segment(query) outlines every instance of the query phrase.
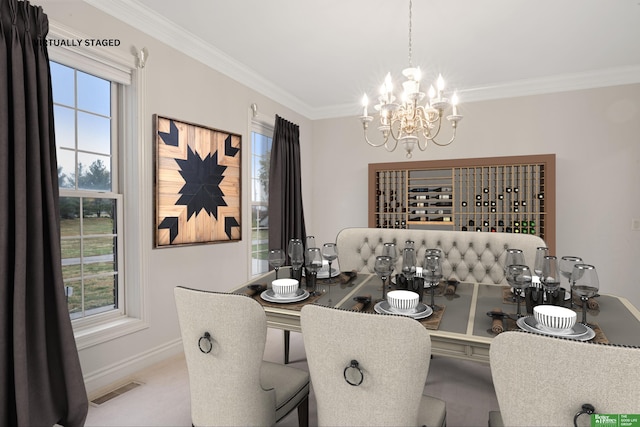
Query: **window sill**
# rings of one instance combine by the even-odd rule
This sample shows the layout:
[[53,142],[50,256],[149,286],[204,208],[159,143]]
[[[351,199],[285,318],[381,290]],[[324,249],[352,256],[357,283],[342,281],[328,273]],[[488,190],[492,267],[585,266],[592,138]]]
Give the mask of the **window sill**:
[[149,327],[147,322],[140,319],[126,316],[121,316],[114,319],[89,326],[89,325],[74,329],[74,333],[77,349],[80,350],[94,346],[147,328]]

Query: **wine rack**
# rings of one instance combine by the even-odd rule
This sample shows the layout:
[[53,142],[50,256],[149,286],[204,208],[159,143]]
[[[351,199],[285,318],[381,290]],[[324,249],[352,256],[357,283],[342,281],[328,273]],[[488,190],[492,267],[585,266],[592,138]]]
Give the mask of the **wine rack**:
[[555,154],[540,155],[425,161],[369,164],[369,227],[391,228],[440,229],[534,234],[543,238],[552,250],[555,246]]

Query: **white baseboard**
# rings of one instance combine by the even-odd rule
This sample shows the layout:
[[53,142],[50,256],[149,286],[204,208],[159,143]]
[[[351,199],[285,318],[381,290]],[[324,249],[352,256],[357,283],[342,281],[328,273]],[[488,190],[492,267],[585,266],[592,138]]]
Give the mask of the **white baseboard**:
[[182,353],[183,347],[181,338],[174,340],[144,352],[98,370],[84,375],[84,379],[86,390],[90,400],[113,388],[116,388],[129,380],[134,374],[155,364]]

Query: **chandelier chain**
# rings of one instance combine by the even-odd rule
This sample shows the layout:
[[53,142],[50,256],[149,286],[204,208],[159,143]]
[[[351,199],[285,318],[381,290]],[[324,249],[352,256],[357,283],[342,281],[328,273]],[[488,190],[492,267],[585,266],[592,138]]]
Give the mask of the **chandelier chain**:
[[409,66],[413,68],[412,57],[412,0],[410,0],[409,3],[409,43],[408,58]]

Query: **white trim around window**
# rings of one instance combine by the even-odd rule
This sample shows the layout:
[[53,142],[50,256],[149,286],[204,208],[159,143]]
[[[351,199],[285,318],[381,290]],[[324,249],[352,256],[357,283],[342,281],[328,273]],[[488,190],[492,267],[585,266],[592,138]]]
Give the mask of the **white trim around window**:
[[[151,182],[147,179],[151,162],[151,144],[144,143],[147,139],[144,129],[146,84],[144,68],[136,68],[136,58],[132,55],[128,57],[107,49],[81,46],[67,47],[50,46],[48,50],[50,59],[68,66],[82,70],[103,78],[119,83],[119,130],[118,139],[123,142],[118,148],[119,178],[123,185],[124,249],[125,283],[124,287],[123,312],[115,311],[96,315],[73,322],[77,348],[81,350],[147,328],[148,322],[146,303],[150,248],[145,242],[152,241],[151,230],[143,220],[152,217],[150,202],[152,193]],[[73,39],[88,39],[88,37],[60,24],[50,20],[48,38]]]

